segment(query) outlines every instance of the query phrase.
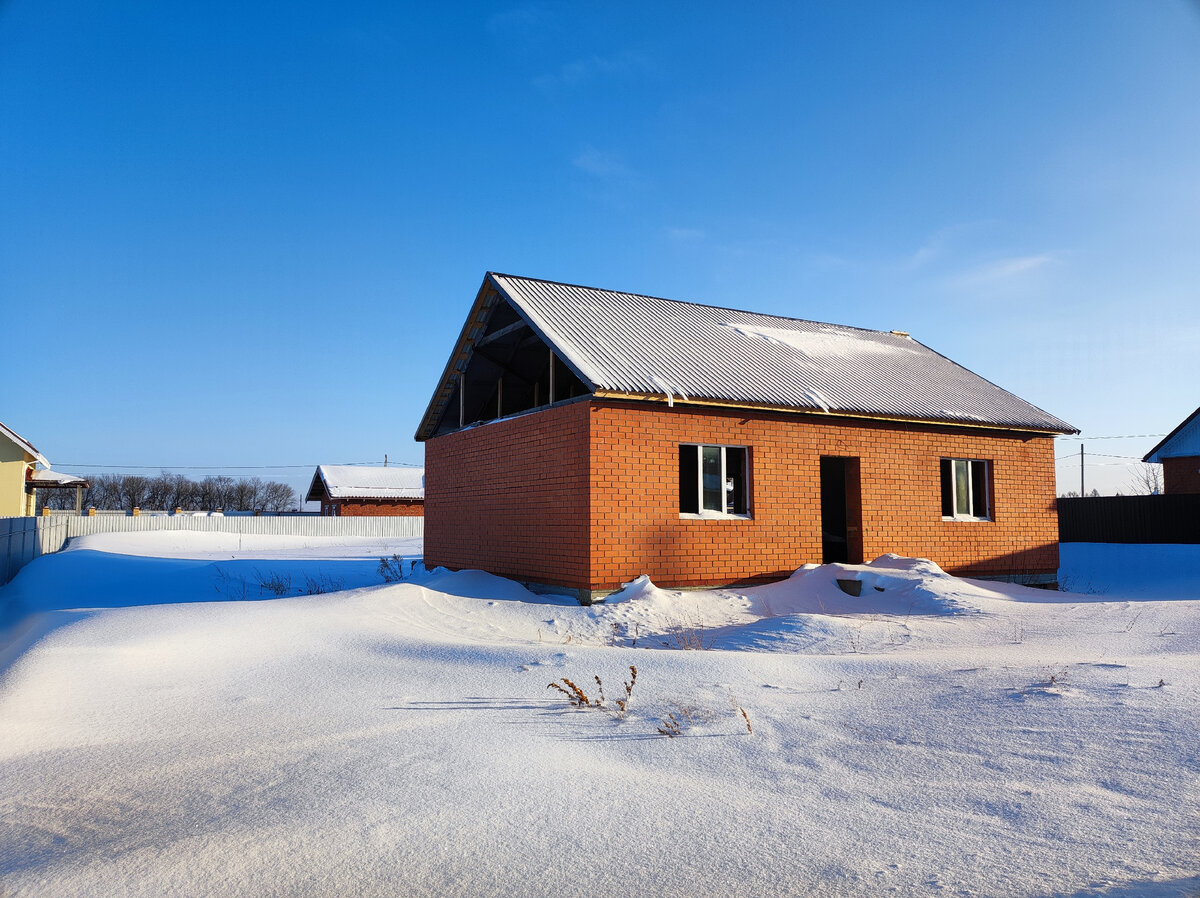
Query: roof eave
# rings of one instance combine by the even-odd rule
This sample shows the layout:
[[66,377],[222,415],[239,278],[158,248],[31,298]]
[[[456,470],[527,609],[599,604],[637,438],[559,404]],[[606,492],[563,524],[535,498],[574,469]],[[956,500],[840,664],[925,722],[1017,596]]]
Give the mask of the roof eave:
[[[328,490],[324,483],[323,475],[321,470],[321,466],[318,466],[315,472],[304,501],[315,501],[319,502],[328,494]],[[318,492],[319,487],[323,492]]]
[[485,275],[474,302],[448,360],[414,437],[416,441],[423,442],[431,438],[453,392],[455,381],[465,373],[472,357],[476,340],[487,326],[493,305],[487,302],[489,292],[493,290],[510,305],[527,325],[590,390],[595,391],[595,385],[574,360],[569,357],[533,316],[519,299],[514,297],[495,277],[505,277],[489,270]]
[[630,401],[662,402],[671,405],[687,405],[714,408],[724,408],[851,419],[938,426],[946,426],[1037,434],[1041,436],[1055,436],[1079,433],[1076,429],[1043,428],[1009,423],[893,416],[863,412],[800,407],[694,397],[682,398],[677,396],[669,397],[663,394],[605,390],[596,390],[593,395],[597,399],[612,399]]
[[1198,407],[1157,444],[1143,457],[1142,461],[1148,463],[1161,463],[1162,456],[1158,455],[1164,447],[1168,444],[1186,427],[1200,414],[1200,407]]
[[6,436],[27,454],[31,456],[33,462],[40,464],[46,468],[50,468],[51,464],[30,442],[2,423],[0,423],[0,433]]

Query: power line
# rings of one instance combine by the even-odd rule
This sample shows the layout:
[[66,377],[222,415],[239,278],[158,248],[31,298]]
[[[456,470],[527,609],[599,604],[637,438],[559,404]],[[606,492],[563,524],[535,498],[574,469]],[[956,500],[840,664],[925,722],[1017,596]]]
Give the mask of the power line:
[[[61,463],[56,466],[62,468],[97,468],[131,470],[269,470],[296,469],[316,469],[317,463],[294,465],[267,465],[247,466],[213,465],[122,465],[80,463]],[[343,462],[338,464],[349,466],[378,466],[378,462]],[[420,467],[420,465],[409,463],[392,462],[388,466],[405,467]]]
[[1156,433],[1154,434],[1120,435],[1112,436],[1086,436],[1082,435],[1064,436],[1063,439],[1068,439],[1073,441],[1077,440],[1083,442],[1092,440],[1113,439],[1130,439],[1153,438],[1167,436],[1163,433]]

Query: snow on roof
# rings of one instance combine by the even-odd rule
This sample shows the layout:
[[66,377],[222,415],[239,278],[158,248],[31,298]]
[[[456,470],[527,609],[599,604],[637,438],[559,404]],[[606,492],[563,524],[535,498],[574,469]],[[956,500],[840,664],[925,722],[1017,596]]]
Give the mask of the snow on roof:
[[326,491],[331,499],[365,498],[382,499],[424,499],[424,467],[401,466],[318,465],[307,496],[308,501],[319,501]]
[[87,487],[90,482],[86,479],[75,475],[57,472],[49,469],[40,469],[30,474],[30,482],[40,487],[69,487],[80,486]]
[[661,396],[671,399],[919,421],[941,421],[1057,433],[1077,433],[1076,428],[968,370],[901,332],[870,330],[488,272],[479,297],[418,433],[418,440],[430,437],[452,394],[447,385],[463,370],[492,312],[505,300],[539,337],[551,347],[593,393],[617,396]]
[[1143,458],[1143,462],[1160,463],[1165,458],[1200,456],[1200,408],[1198,408],[1161,441]]
[[28,454],[33,456],[35,461],[48,468],[50,464],[48,460],[38,452],[38,451],[33,445],[0,422],[0,434],[6,437]]

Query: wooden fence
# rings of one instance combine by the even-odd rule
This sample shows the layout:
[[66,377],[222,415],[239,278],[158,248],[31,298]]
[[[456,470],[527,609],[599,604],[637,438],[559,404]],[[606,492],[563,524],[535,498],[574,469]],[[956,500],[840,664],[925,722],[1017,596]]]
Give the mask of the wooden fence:
[[185,515],[121,515],[69,516],[58,515],[33,517],[0,518],[0,586],[12,579],[23,566],[39,556],[59,551],[70,538],[98,533],[191,530],[195,531],[288,536],[394,538],[423,536],[423,517],[395,516],[391,517],[251,516],[198,516]]
[[1200,494],[1173,494],[1169,495],[1063,498],[1057,499],[1060,542],[1135,543],[1162,544],[1200,544]]

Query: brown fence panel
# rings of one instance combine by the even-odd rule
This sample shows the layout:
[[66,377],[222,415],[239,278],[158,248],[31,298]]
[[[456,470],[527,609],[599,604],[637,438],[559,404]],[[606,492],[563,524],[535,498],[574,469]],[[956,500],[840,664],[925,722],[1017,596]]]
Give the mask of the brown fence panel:
[[1061,542],[1094,542],[1103,543],[1200,544],[1200,494],[1177,494],[1171,495],[1058,498],[1059,538]]

